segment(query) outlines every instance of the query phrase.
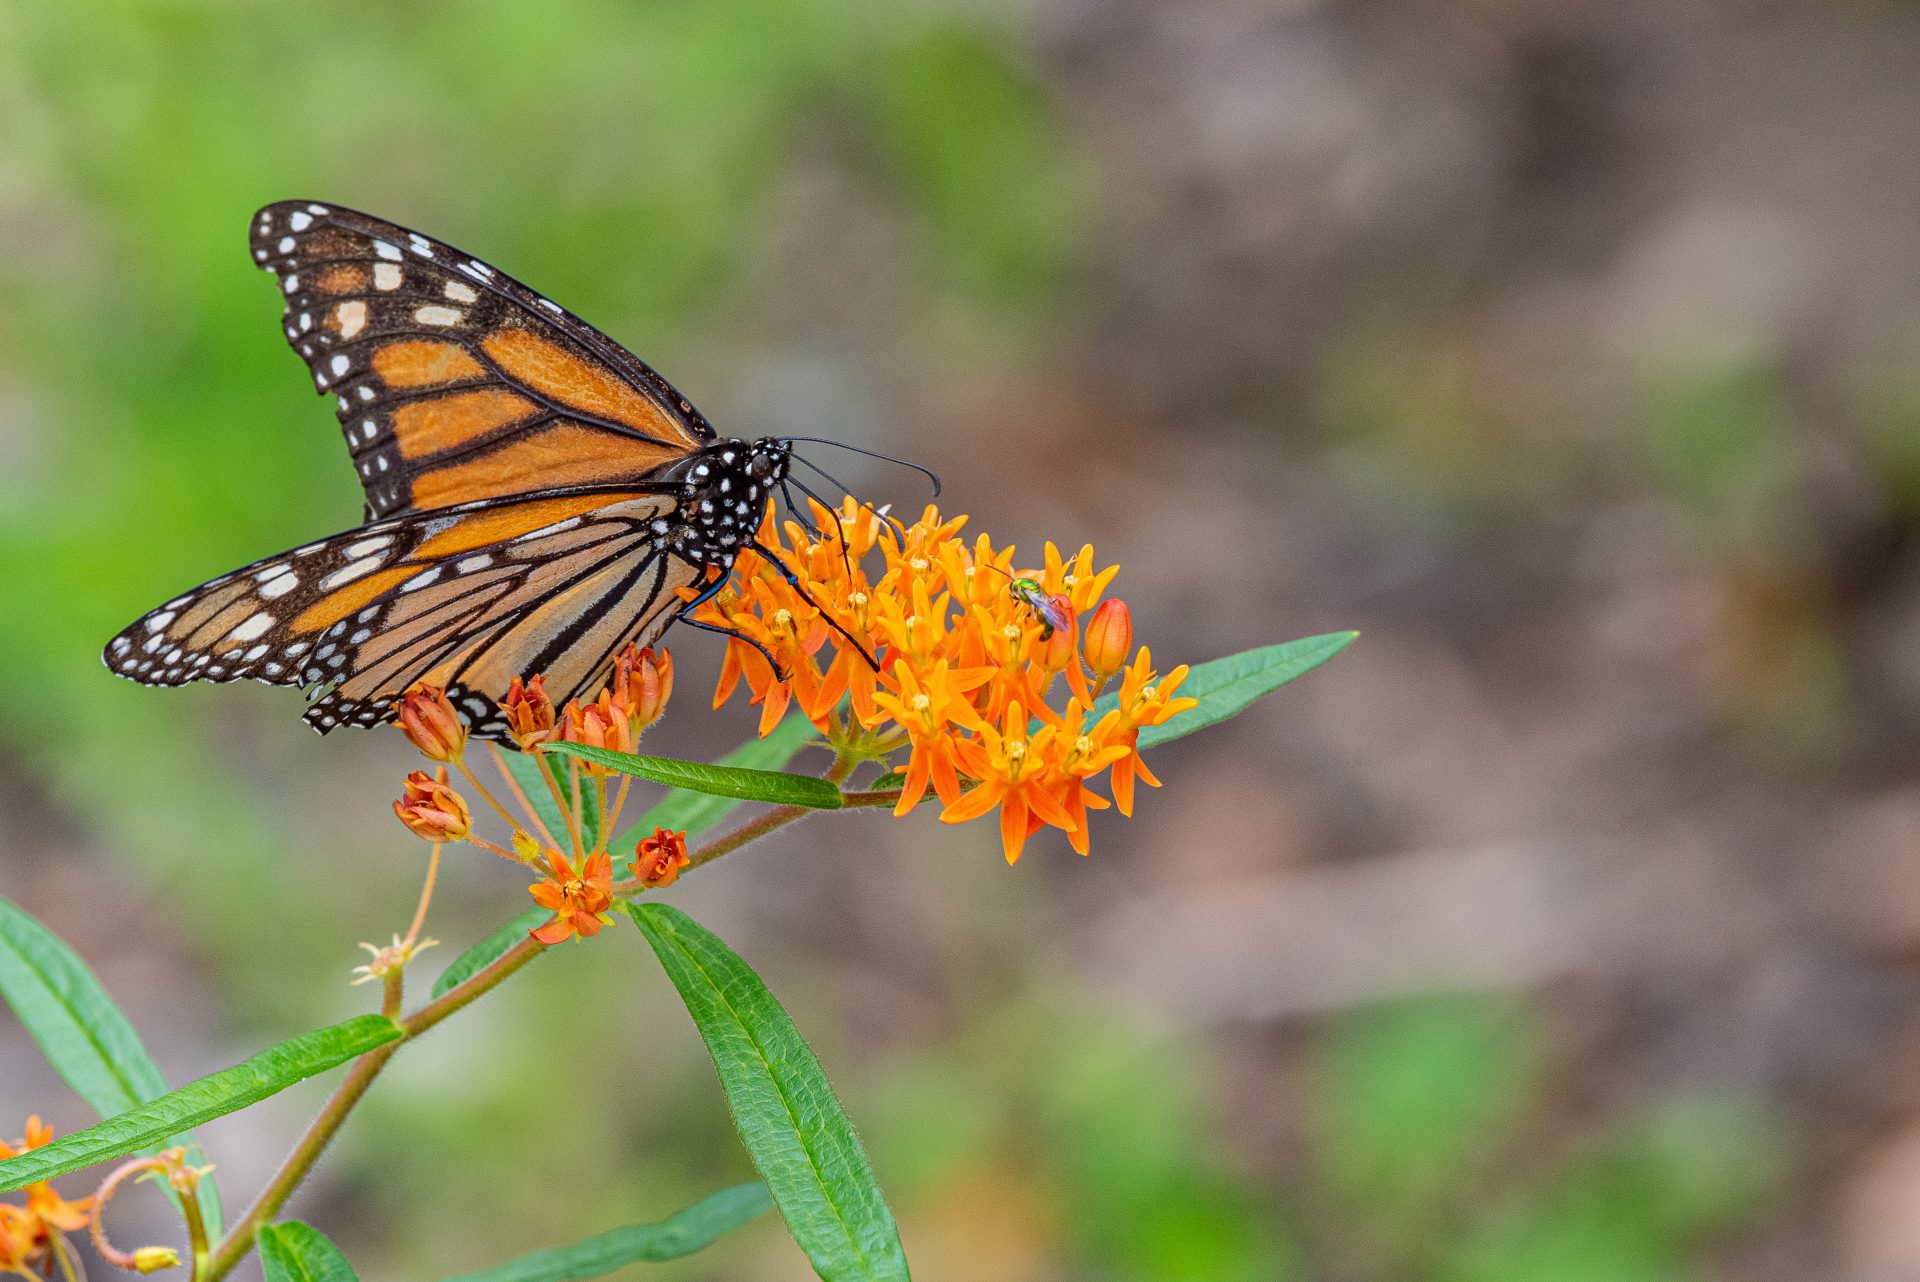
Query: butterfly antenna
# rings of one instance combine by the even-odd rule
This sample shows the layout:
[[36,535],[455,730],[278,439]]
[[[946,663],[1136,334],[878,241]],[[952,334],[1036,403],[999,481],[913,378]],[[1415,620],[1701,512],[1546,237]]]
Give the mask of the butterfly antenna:
[[[783,484],[790,483],[816,502],[828,512],[836,528],[844,568],[850,581],[852,577],[851,565],[848,553],[848,542],[838,509],[830,505],[820,496],[802,483],[790,477]],[[821,532],[816,526],[810,531],[816,539],[821,537]]]
[[[913,462],[827,438],[807,438],[791,437],[782,439],[786,444],[809,443],[825,445],[845,450],[914,470],[928,478],[931,484],[933,496],[938,497],[941,492],[941,481],[931,469]],[[819,471],[817,466],[809,464]]]

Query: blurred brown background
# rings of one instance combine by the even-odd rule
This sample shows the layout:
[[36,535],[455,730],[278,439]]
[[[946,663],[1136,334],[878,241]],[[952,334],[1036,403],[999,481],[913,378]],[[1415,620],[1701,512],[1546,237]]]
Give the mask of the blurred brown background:
[[[1100,822],[1087,861],[1049,836],[1009,871],[986,827],[822,818],[701,873],[673,895],[755,964],[819,1050],[868,1146],[923,1279],[1920,1279],[1920,788],[1914,784],[1920,612],[1920,8],[1894,0],[1485,0],[885,5],[846,0],[284,5],[157,0],[62,5],[0,5],[0,890],[74,941],[179,1083],[368,1003],[346,980],[361,941],[403,930],[424,858],[386,810],[409,757],[396,735],[308,734],[292,694],[256,687],[145,691],[106,676],[97,649],[124,621],[187,584],[354,521],[360,502],[330,419],[276,335],[274,292],[244,253],[249,212],[284,196],[337,200],[440,235],[548,292],[652,360],[727,431],[825,435],[914,457],[943,473],[949,508],[1035,556],[1046,537],[1118,561],[1139,634],[1168,663],[1354,626],[1353,649],[1228,726],[1165,748],[1137,820]],[[292,1210],[326,1229],[369,1278],[437,1277],[673,1210],[750,1173],[691,1027],[631,930],[561,951],[400,1058]],[[314,1082],[207,1129],[230,1205],[247,1201],[323,1096]],[[744,708],[704,709],[718,650],[676,635],[681,691],[651,750],[709,755],[750,732]],[[456,860],[431,924],[446,959],[527,903],[518,877],[478,856]],[[92,1119],[0,1017],[0,1132],[36,1109],[68,1130]],[[792,1279],[806,1264],[766,1220],[658,1277]],[[827,462],[868,498],[917,504],[912,476],[843,457]]]

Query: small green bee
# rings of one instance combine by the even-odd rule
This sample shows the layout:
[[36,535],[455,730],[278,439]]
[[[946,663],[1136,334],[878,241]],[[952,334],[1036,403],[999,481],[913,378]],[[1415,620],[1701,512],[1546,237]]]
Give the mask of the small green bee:
[[[1006,575],[1010,580],[1010,593],[1029,607],[1042,624],[1042,640],[1049,640],[1057,630],[1069,629],[1073,626],[1074,618],[1070,605],[1065,597],[1048,595],[1037,581],[1030,578]],[[1007,574],[996,566],[988,566],[997,572]]]

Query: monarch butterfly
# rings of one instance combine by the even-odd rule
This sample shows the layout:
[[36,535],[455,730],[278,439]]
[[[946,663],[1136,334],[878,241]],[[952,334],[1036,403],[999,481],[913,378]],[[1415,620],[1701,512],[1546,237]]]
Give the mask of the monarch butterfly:
[[675,620],[717,632],[690,612],[720,589],[739,552],[755,545],[764,503],[789,487],[794,438],[726,439],[655,371],[587,323],[482,261],[400,226],[337,206],[293,200],[260,209],[250,228],[254,261],[277,279],[285,300],[284,336],[306,363],[318,392],[331,395],[366,498],[365,524],[216,577],[148,612],[109,641],[102,657],[114,673],[151,686],[249,678],[308,691],[307,721],[320,732],[392,720],[398,695],[418,681],[442,686],[482,738],[507,735],[500,703],[513,677],[541,672],[555,697],[579,697],[599,683],[626,644],[649,645]]

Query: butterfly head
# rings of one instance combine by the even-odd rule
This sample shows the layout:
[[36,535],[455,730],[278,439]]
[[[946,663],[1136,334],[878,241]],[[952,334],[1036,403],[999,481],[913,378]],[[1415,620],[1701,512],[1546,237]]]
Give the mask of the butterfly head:
[[695,564],[730,565],[740,549],[750,543],[760,524],[765,500],[775,493],[789,471],[790,449],[782,440],[764,439],[750,444],[733,438],[714,442],[689,459],[680,474],[680,501],[684,519],[675,535],[675,552]]

